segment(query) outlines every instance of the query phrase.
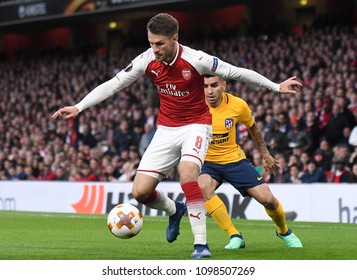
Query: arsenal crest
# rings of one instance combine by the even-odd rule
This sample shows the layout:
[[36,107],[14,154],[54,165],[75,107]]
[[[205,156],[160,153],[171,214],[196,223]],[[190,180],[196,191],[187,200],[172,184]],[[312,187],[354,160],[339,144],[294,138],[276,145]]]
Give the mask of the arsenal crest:
[[232,128],[233,124],[233,118],[228,118],[226,119],[225,120],[225,126],[228,130]]
[[185,70],[182,70],[182,75],[185,80],[189,80],[191,77],[191,70],[187,69],[183,69]]

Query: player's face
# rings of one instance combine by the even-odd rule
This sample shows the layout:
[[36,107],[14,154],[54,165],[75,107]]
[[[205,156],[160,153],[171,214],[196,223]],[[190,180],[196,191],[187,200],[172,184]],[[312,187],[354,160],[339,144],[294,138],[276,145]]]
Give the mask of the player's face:
[[206,102],[209,106],[214,107],[216,107],[220,105],[222,98],[222,92],[225,91],[226,87],[226,82],[218,76],[213,76],[215,77],[204,77],[204,90]]
[[177,48],[177,44],[178,36],[176,33],[174,36],[170,37],[163,35],[154,34],[149,31],[148,32],[148,40],[152,49],[153,49],[155,57],[156,60],[160,62],[165,62],[170,63],[174,58],[176,54]]

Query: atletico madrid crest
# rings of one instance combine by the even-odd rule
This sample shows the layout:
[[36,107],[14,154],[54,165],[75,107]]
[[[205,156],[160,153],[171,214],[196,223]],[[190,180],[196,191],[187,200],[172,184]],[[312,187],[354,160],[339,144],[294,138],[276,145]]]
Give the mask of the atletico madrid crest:
[[191,70],[187,69],[183,69],[185,70],[182,70],[182,75],[185,80],[189,80],[191,77]]
[[233,124],[233,118],[228,118],[226,119],[225,120],[225,126],[228,130],[232,128]]

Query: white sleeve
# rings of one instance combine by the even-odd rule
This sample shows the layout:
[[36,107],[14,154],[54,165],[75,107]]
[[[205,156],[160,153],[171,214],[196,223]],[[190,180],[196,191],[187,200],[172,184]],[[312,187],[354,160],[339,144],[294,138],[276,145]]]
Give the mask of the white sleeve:
[[204,52],[200,51],[201,56],[203,56],[201,68],[202,74],[218,75],[222,77],[226,80],[235,80],[251,84],[256,86],[263,87],[271,91],[280,92],[280,84],[274,83],[264,76],[252,70],[235,66],[221,60]]
[[113,95],[118,87],[119,80],[115,77],[110,80],[101,84],[89,93],[78,103],[75,106],[79,111],[80,112],[103,101]]
[[348,142],[350,145],[357,146],[357,126],[355,126],[352,130],[350,135],[348,139]]
[[115,77],[101,84],[94,89],[90,92],[78,103],[75,106],[80,112],[105,100],[113,95],[117,92],[128,86],[135,81],[141,76],[145,74],[145,70],[150,60],[150,54],[148,50],[135,58],[126,68],[117,73]]

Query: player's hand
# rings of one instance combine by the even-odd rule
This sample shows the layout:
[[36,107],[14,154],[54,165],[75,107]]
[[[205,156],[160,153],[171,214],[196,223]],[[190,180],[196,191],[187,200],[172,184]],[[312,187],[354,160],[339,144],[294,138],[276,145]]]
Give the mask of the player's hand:
[[279,92],[283,94],[295,94],[299,92],[302,86],[302,84],[296,80],[296,76],[292,76],[294,77],[291,77],[280,84],[280,88]]
[[279,161],[274,158],[269,154],[264,154],[263,157],[263,165],[265,172],[271,174],[275,175],[279,167]]
[[74,106],[66,106],[68,107],[64,107],[58,110],[52,115],[52,119],[63,118],[65,119],[74,118],[79,114],[79,110]]

